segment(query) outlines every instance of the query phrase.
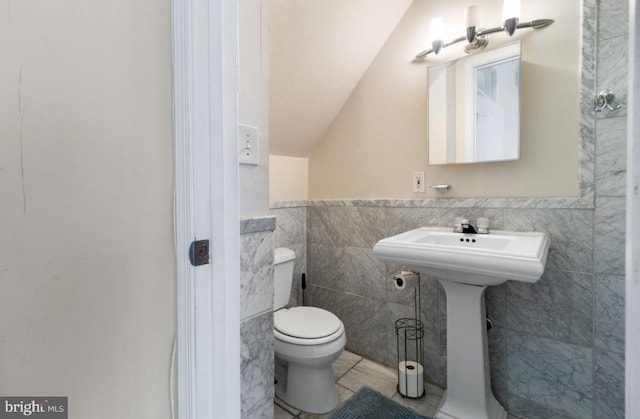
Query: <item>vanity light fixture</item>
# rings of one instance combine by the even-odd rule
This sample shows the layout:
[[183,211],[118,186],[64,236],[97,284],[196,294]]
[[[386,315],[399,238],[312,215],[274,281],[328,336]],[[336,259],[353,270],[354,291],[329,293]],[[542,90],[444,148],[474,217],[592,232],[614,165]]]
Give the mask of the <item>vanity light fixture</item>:
[[451,45],[466,41],[467,43],[463,48],[466,53],[471,54],[482,50],[488,45],[488,36],[492,34],[504,31],[511,37],[517,29],[526,28],[541,29],[550,25],[555,21],[552,19],[538,19],[527,22],[519,22],[521,6],[519,0],[504,0],[502,12],[503,26],[495,27],[488,29],[480,29],[478,25],[478,13],[477,6],[474,5],[466,7],[464,23],[466,28],[465,36],[458,37],[448,43],[443,40],[444,28],[444,21],[442,17],[432,18],[431,25],[431,30],[432,48],[419,53],[414,57],[417,59],[425,59],[430,53],[439,54],[442,49]]

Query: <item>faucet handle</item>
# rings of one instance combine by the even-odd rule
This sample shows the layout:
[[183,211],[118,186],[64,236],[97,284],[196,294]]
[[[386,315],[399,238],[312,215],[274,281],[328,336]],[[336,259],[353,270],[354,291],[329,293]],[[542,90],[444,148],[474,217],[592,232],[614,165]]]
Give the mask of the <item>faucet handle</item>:
[[454,227],[453,232],[456,233],[461,233],[462,231],[462,223],[463,219],[460,217],[455,217],[454,220]]
[[489,222],[488,218],[478,218],[477,221],[477,232],[480,234],[488,234],[489,232]]

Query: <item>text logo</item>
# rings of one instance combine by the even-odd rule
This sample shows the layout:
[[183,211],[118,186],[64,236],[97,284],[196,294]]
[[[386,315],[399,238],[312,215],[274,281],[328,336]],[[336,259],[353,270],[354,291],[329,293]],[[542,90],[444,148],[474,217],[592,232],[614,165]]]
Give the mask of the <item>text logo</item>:
[[39,419],[68,419],[68,414],[67,410],[68,404],[68,397],[47,397],[35,396],[13,397],[0,397],[0,419],[30,418]]

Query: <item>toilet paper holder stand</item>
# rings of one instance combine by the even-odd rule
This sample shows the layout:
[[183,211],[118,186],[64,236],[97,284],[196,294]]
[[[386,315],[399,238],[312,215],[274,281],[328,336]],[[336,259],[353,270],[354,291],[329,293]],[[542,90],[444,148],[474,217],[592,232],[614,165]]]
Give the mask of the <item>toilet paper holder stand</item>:
[[[397,348],[398,382],[398,391],[403,397],[416,398],[423,396],[424,392],[424,380],[423,376],[424,362],[424,325],[421,319],[421,290],[419,273],[415,272],[406,272],[404,271],[393,276],[394,283],[397,279],[398,275],[417,275],[417,281],[412,288],[414,295],[414,316],[400,318],[395,321],[395,328]],[[411,290],[406,289],[401,292],[411,292]]]

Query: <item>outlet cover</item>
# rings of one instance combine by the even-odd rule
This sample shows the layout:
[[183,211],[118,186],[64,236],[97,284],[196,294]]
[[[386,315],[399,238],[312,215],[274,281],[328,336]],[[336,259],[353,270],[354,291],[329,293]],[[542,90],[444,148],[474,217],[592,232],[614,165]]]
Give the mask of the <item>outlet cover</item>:
[[245,125],[239,125],[238,136],[238,144],[239,152],[238,159],[240,164],[253,165],[258,165],[258,128]]

